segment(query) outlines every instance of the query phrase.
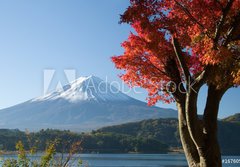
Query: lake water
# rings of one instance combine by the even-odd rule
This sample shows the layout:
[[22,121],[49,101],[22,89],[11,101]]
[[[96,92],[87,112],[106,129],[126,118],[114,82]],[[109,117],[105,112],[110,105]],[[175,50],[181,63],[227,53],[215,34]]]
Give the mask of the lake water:
[[[184,155],[180,154],[80,154],[76,156],[79,157],[83,160],[84,165],[85,163],[89,167],[187,167],[187,163]],[[235,167],[240,166],[240,156],[223,156],[222,158],[224,162],[223,165],[225,167]],[[7,155],[9,156],[4,156],[4,158],[14,158],[14,156],[13,156]]]

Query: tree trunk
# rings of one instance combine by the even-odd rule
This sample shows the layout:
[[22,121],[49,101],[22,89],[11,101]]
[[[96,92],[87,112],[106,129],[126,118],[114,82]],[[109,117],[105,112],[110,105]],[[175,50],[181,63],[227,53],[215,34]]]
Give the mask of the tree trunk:
[[192,95],[193,91],[186,95],[185,103],[183,102],[178,102],[177,105],[178,108],[179,130],[181,140],[188,164],[191,167],[222,167],[220,149],[217,138],[217,118],[218,114],[219,106],[222,96],[227,89],[218,89],[214,86],[209,86],[207,99],[206,106],[204,111],[203,120],[199,119],[197,115],[197,93]]
[[191,167],[199,167],[199,163],[200,161],[198,153],[196,148],[190,136],[187,125],[185,113],[185,104],[183,104],[177,103],[178,113],[179,127],[179,131],[180,137],[185,154],[188,164]]
[[210,85],[208,89],[208,95],[203,117],[204,129],[205,150],[206,154],[205,156],[206,164],[209,166],[213,166],[220,167],[222,166],[220,148],[218,141],[218,137],[217,132],[218,126],[217,122],[218,122],[217,118],[219,109],[219,105],[222,97],[225,92],[228,89],[218,89],[214,86]]

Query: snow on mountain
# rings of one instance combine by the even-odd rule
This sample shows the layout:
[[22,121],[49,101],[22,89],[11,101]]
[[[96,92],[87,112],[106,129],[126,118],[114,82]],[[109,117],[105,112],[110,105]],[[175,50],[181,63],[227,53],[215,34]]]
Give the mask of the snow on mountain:
[[95,76],[89,76],[87,77],[82,77],[55,91],[44,96],[39,97],[6,109],[0,110],[0,128],[14,128],[36,130],[48,128],[61,129],[67,129],[75,131],[83,131],[96,129],[105,126],[137,121],[154,118],[177,118],[177,111],[170,109],[164,109],[157,107],[150,107],[145,103],[128,96],[119,91],[117,88]]
[[67,100],[71,102],[75,102],[87,100],[104,101],[124,101],[132,99],[128,96],[122,93],[117,89],[113,86],[99,78],[94,76],[89,76],[87,77],[81,77],[78,79],[67,85],[66,85],[61,89],[54,92],[38,98],[31,100],[34,101],[39,101],[50,100],[63,99]]

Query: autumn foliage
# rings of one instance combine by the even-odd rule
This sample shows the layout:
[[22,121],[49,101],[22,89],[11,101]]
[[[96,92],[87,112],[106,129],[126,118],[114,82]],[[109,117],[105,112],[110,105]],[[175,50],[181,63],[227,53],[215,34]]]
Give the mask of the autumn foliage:
[[125,51],[121,56],[114,56],[112,59],[118,69],[124,70],[121,78],[127,83],[132,86],[140,86],[146,89],[149,93],[149,104],[152,105],[160,100],[169,103],[175,101],[176,99],[169,89],[173,89],[171,82],[175,82],[178,86],[180,81],[186,83],[187,78],[181,65],[181,61],[177,61],[176,54],[176,49],[173,44],[173,38],[179,45],[181,54],[179,55],[184,62],[192,78],[197,79],[203,72],[207,73],[204,80],[205,83],[215,85],[219,87],[231,87],[240,85],[240,0],[159,0],[130,0],[131,4],[121,17],[121,23],[127,23],[131,25],[133,29],[127,40],[121,44]]

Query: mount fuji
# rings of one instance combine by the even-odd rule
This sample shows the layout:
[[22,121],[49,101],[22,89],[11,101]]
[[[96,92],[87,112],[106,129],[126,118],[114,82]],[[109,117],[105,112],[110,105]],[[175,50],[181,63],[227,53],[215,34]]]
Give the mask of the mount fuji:
[[87,77],[81,77],[60,89],[46,95],[38,97],[12,107],[0,110],[0,128],[17,128],[22,130],[24,129],[28,129],[32,131],[49,128],[58,129],[66,129],[74,131],[88,131],[106,126],[131,122],[154,118],[177,118],[177,111],[170,109],[165,109],[157,107],[150,107],[145,103],[135,99],[121,92],[115,87],[99,78],[94,76],[89,76]]

